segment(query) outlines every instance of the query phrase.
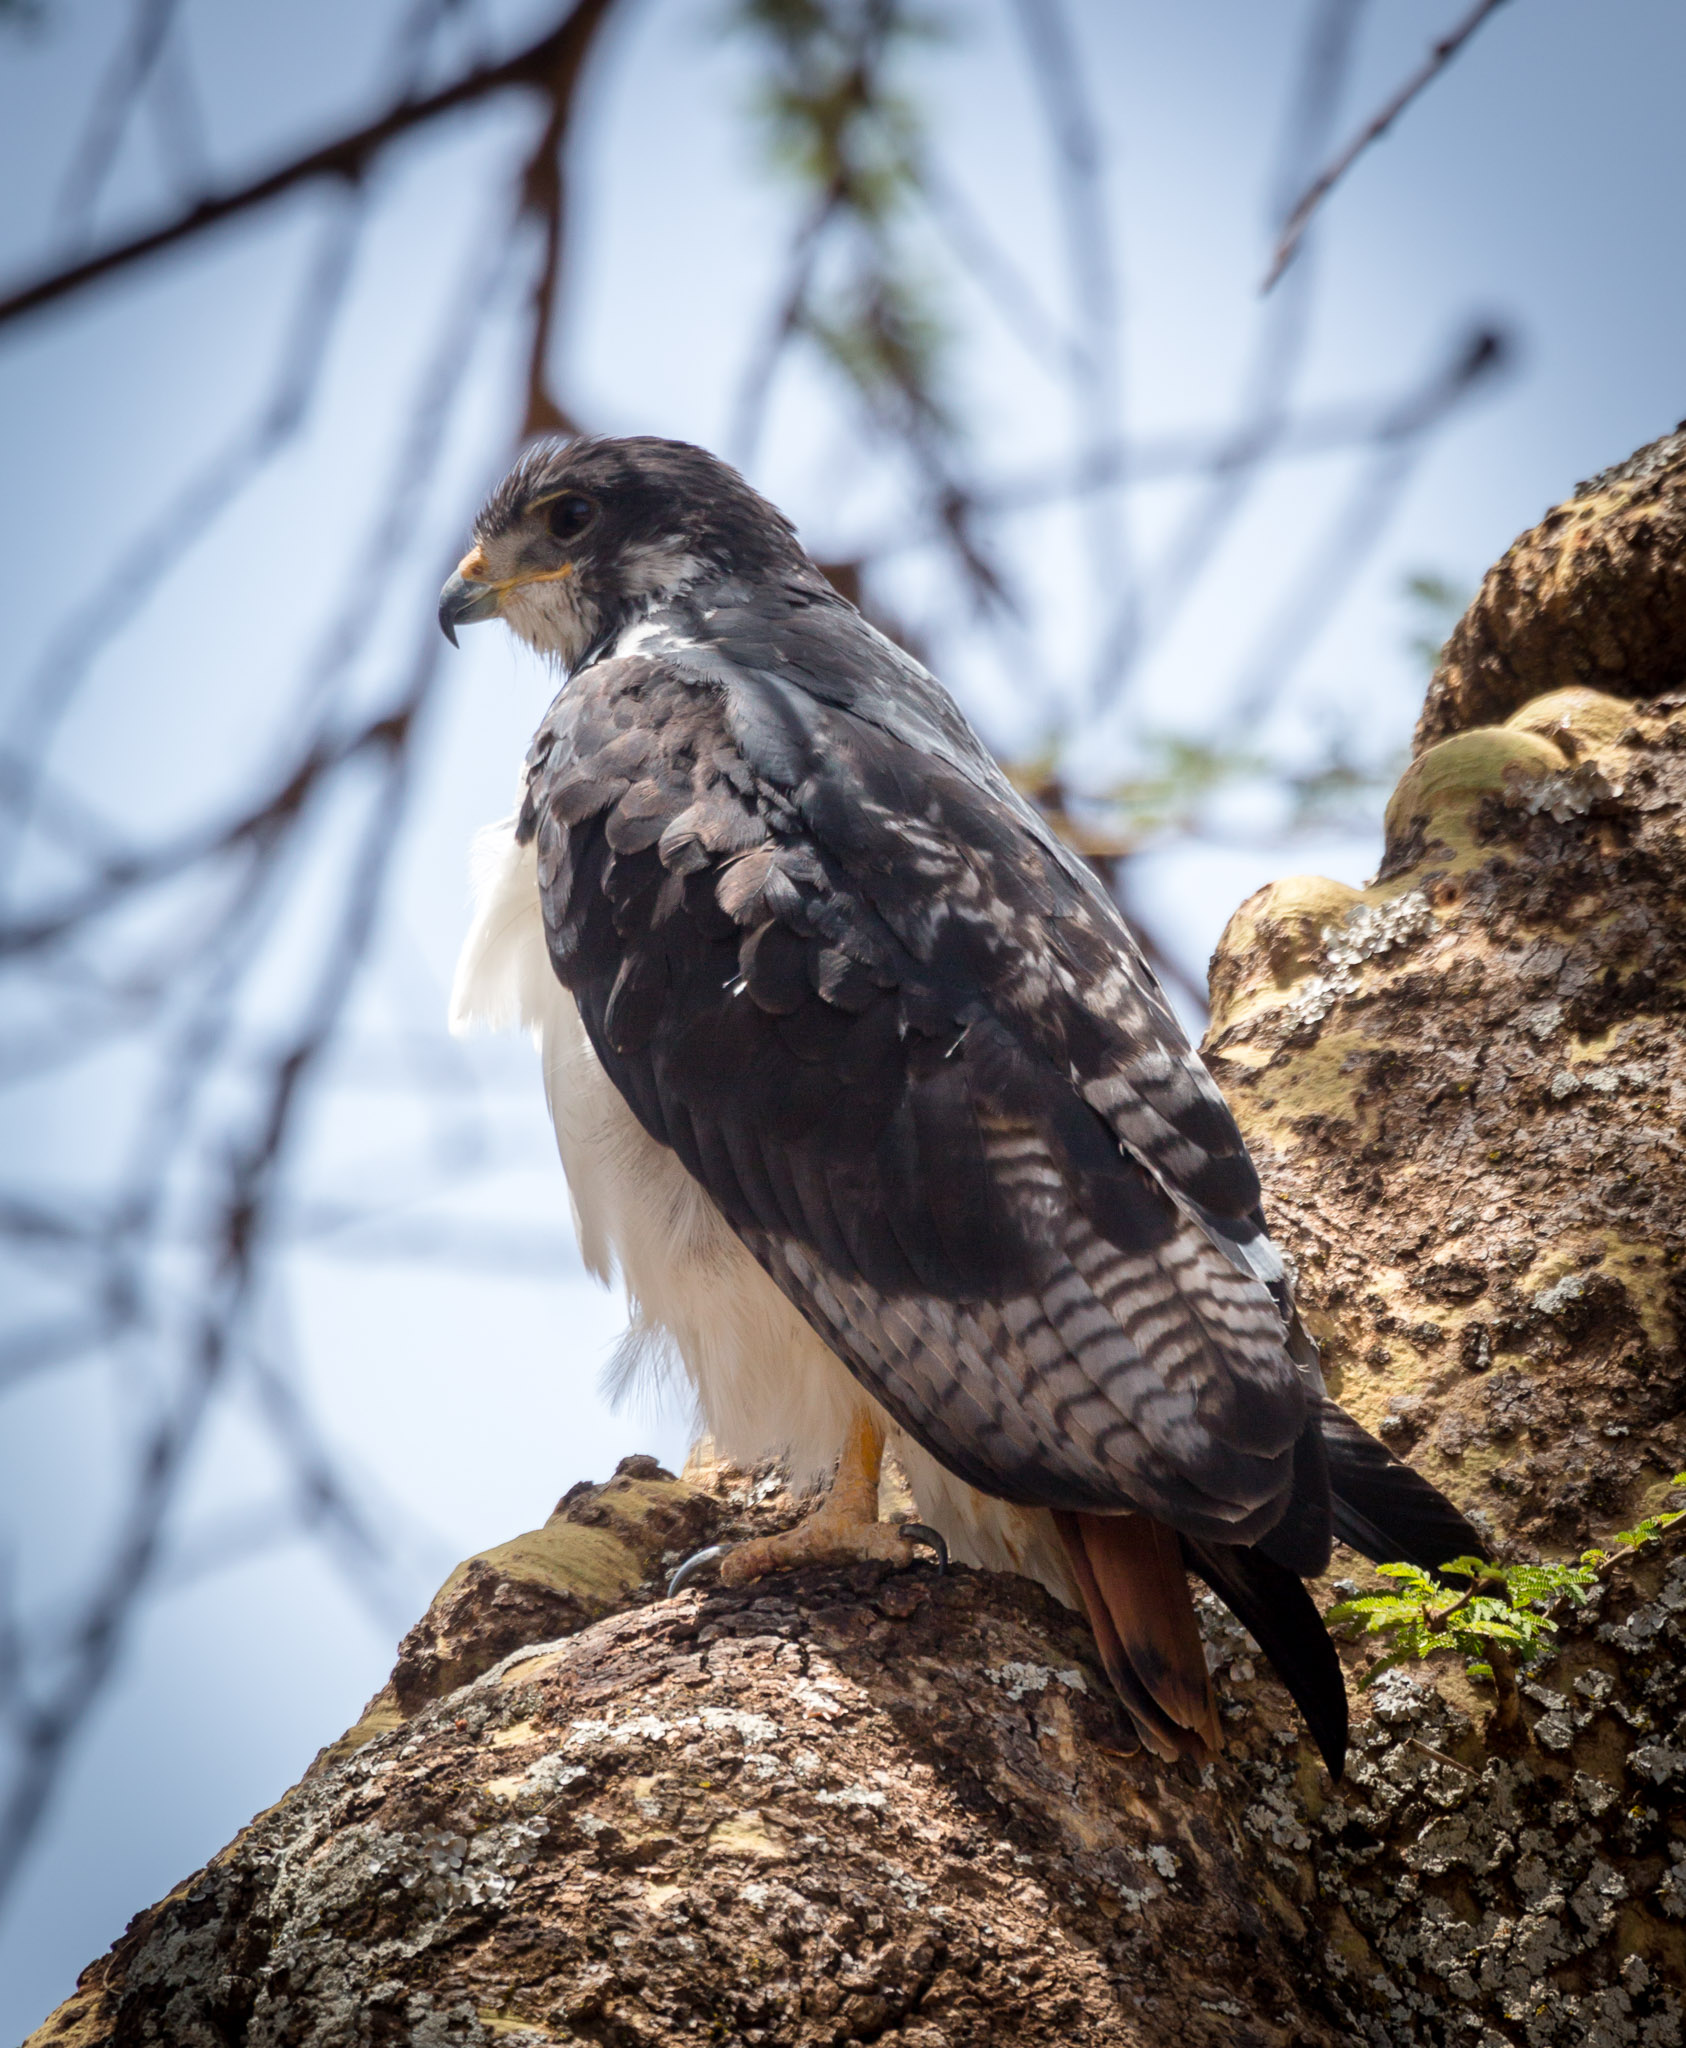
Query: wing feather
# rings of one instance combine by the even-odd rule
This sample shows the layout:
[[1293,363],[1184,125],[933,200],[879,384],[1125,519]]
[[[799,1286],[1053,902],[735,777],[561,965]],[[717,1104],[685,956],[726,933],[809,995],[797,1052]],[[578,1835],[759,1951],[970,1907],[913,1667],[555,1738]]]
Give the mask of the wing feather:
[[1311,1408],[1285,1348],[1281,1311],[1258,1275],[1257,1183],[1233,1123],[1107,900],[948,725],[918,754],[899,732],[745,666],[642,654],[585,670],[560,697],[535,746],[523,830],[537,836],[547,938],[601,1061],[646,1129],[676,1152],[771,1275],[876,1397],[943,1464],[990,1494],[1073,1512],[1144,1511],[1203,1541],[1252,1542],[1282,1517]]

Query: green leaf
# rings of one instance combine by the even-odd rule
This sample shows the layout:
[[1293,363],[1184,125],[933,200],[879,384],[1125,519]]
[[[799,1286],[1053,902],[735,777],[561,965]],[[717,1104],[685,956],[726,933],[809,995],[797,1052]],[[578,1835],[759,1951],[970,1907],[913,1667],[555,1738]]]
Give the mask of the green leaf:
[[1473,1580],[1493,1575],[1499,1569],[1489,1562],[1468,1555],[1449,1560],[1439,1568],[1442,1576],[1458,1576]]

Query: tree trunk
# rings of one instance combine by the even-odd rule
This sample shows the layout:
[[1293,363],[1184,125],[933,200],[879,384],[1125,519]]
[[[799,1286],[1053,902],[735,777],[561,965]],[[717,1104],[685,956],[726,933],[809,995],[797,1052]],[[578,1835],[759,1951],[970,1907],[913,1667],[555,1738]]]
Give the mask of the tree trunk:
[[[1369,2042],[1567,2048],[1682,2042],[1686,1977],[1686,1558],[1666,1545],[1619,1572],[1520,1690],[1521,1728],[1508,1735],[1454,1660],[1391,1674],[1357,1697],[1352,1764],[1338,1789],[1322,1770],[1281,1689],[1216,1603],[1203,1603],[1230,1749],[1204,1774],[1128,1756],[1083,1624],[1025,1582],[973,1573],[800,1572],[758,1588],[660,1597],[667,1562],[697,1541],[784,1526],[796,1509],[771,1478],[700,1468],[678,1481],[635,1459],[605,1488],[575,1489],[546,1527],[454,1573],[362,1722],[210,1865],[137,1921],[32,2044],[174,2043],[193,2048],[475,2043],[1114,2043],[1143,2048]],[[1681,1465],[1686,936],[1686,434],[1593,481],[1506,554],[1450,642],[1389,815],[1383,870],[1367,890],[1301,878],[1260,891],[1233,918],[1213,962],[1212,1067],[1242,1120],[1335,1390],[1518,1554],[1559,1554],[1659,1506]]]

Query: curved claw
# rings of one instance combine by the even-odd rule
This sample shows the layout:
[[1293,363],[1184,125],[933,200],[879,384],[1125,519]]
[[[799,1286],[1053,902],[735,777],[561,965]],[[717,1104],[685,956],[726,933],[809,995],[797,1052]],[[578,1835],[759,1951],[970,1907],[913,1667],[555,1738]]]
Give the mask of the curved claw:
[[898,1532],[904,1542],[924,1544],[936,1552],[937,1570],[939,1576],[946,1574],[949,1568],[949,1554],[945,1539],[938,1531],[926,1524],[910,1521],[898,1524]]
[[715,1564],[735,1546],[722,1544],[706,1547],[684,1560],[671,1576],[667,1589],[667,1597],[673,1597],[709,1566]]

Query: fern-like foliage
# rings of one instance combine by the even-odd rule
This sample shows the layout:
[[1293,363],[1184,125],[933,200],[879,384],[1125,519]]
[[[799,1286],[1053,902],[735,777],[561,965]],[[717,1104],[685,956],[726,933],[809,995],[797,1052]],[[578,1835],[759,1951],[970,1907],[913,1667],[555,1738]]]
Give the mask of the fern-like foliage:
[[[1449,1649],[1464,1656],[1472,1677],[1492,1678],[1491,1647],[1499,1644],[1524,1667],[1542,1659],[1559,1627],[1552,1615],[1564,1605],[1584,1605],[1593,1586],[1618,1563],[1654,1543],[1686,1518],[1686,1508],[1652,1516],[1614,1537],[1612,1549],[1590,1548],[1572,1563],[1498,1565],[1467,1556],[1451,1560],[1432,1575],[1412,1565],[1391,1562],[1377,1568],[1398,1590],[1343,1601],[1328,1612],[1330,1624],[1354,1624],[1359,1634],[1380,1636],[1387,1647],[1360,1682],[1366,1688],[1388,1669]],[[1686,1472],[1671,1483],[1686,1488]]]

